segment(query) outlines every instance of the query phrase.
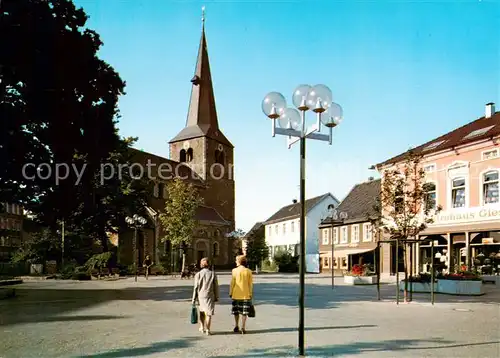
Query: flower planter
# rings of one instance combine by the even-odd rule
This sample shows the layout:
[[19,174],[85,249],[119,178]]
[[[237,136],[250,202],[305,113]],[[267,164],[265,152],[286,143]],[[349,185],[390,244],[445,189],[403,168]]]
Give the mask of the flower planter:
[[[414,282],[412,283],[408,282],[408,287],[407,285],[408,292],[413,291],[411,292],[418,293],[430,293],[431,291],[431,283]],[[400,291],[404,291],[405,285],[405,283],[403,279],[401,282],[400,280]],[[437,292],[437,285],[435,282],[434,287],[435,292]]]
[[377,282],[377,276],[344,276],[344,283],[350,285],[367,285],[376,284]]
[[457,280],[437,279],[437,288],[436,292],[448,294],[459,295],[480,295],[484,294],[481,280]]

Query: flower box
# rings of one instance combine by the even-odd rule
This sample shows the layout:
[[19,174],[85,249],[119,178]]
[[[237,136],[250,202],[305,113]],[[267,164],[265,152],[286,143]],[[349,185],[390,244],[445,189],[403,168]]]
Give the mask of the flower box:
[[376,284],[377,282],[377,276],[351,276],[347,275],[345,276],[344,277],[344,283],[350,285],[367,285]]
[[[421,293],[430,293],[431,291],[431,283],[429,282],[408,282],[407,286],[408,292]],[[405,285],[405,281],[403,280],[401,281],[400,282],[400,291],[404,291]],[[437,285],[435,282],[434,287],[435,292],[437,292]]]
[[447,294],[460,295],[480,295],[484,294],[481,280],[457,280],[441,279],[437,279],[437,288],[436,292]]

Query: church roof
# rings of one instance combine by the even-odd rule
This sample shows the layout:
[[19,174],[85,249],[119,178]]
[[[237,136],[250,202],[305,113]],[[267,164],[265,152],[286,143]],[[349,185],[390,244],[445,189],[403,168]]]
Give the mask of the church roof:
[[194,77],[191,79],[192,85],[191,94],[186,125],[169,143],[200,137],[207,137],[217,141],[222,144],[233,147],[231,143],[219,129],[216,107],[208,55],[204,25],[203,25]]
[[230,223],[224,219],[217,211],[217,210],[212,207],[207,206],[203,205],[201,205],[197,207],[195,218],[200,221],[208,221],[222,224],[227,225]]

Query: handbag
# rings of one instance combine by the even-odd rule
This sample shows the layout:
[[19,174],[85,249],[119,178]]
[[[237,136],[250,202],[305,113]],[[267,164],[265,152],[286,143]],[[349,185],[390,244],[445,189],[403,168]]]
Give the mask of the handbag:
[[256,313],[255,312],[255,308],[253,304],[252,303],[249,307],[248,317],[251,318],[255,318]]
[[192,306],[191,313],[191,324],[197,324],[198,322],[198,313],[196,305],[193,304]]

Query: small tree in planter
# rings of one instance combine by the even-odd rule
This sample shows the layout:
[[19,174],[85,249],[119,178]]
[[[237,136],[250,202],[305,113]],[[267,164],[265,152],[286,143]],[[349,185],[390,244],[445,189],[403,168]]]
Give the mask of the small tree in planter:
[[434,221],[434,216],[442,209],[436,205],[435,198],[428,192],[428,188],[426,182],[426,174],[421,165],[421,156],[416,155],[410,151],[402,162],[396,163],[391,167],[384,170],[382,176],[380,201],[382,208],[381,214],[382,222],[382,228],[386,234],[396,241],[396,244],[403,249],[404,257],[404,268],[405,282],[404,297],[406,303],[408,296],[408,268],[406,251],[409,240],[414,239]]

